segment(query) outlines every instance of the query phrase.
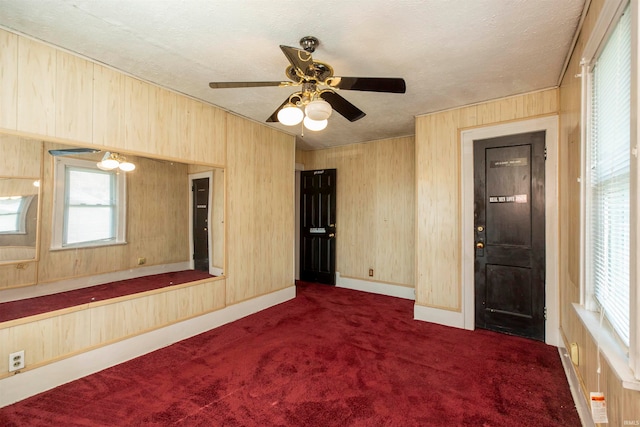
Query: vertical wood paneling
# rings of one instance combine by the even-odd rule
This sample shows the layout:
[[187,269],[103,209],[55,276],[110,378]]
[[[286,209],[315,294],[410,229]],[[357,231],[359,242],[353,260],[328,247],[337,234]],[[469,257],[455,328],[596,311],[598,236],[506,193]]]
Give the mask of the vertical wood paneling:
[[[90,347],[89,333],[91,324],[87,311],[78,311],[31,322],[8,327],[0,327],[0,341],[3,345],[3,352],[8,353],[21,350],[25,350],[25,362],[28,367],[52,361],[62,356]],[[0,358],[0,373],[8,373],[8,357]]]
[[227,303],[231,304],[293,285],[294,171],[294,138],[237,116],[227,115],[227,142],[228,146],[226,178],[227,182],[227,272]]
[[[6,322],[0,325],[0,341],[3,351],[7,353],[24,349],[27,368],[55,361],[65,357],[135,335],[155,329],[208,312],[223,308],[225,287],[224,279],[182,286],[172,289],[151,292],[143,295],[123,297],[111,302],[97,302],[74,308],[60,314],[53,314],[49,317],[35,316],[33,320],[25,319],[18,322]],[[0,358],[0,378],[4,377],[8,371],[8,358]]]
[[99,145],[104,145],[117,148],[126,148],[125,143],[125,75],[106,67],[95,64],[94,69],[93,96],[93,130],[92,143]]
[[37,262],[33,261],[29,262],[23,262],[16,264],[8,264],[0,265],[0,291],[4,288],[34,285],[37,283]]
[[177,158],[180,151],[178,147],[178,113],[177,109],[178,105],[177,95],[163,88],[152,86],[149,92],[149,133],[148,148],[145,152],[160,154],[167,157]]
[[124,78],[125,93],[124,116],[124,145],[125,149],[133,151],[145,152],[149,153],[149,113],[149,97],[150,85],[134,78],[126,76]]
[[559,108],[557,90],[553,89],[507,98],[419,117],[416,120],[416,205],[417,209],[416,234],[416,304],[457,311],[461,311],[461,275],[462,255],[460,249],[460,205],[461,201],[460,186],[460,131],[465,128],[504,122],[555,113]]
[[[414,137],[390,139],[321,150],[297,153],[297,162],[303,163],[306,170],[337,168],[337,253],[336,268],[342,276],[409,286],[414,285],[414,191],[415,185],[414,160]],[[370,268],[374,268],[374,276],[370,279],[368,272]]]
[[226,165],[226,119],[227,113],[217,108],[203,104],[200,104],[191,116],[191,150],[192,156],[191,160],[195,162],[205,162],[217,165]]
[[40,168],[42,156],[42,142],[28,139],[12,135],[0,135],[0,177],[22,177],[35,178],[40,177]]
[[55,133],[57,137],[81,141],[92,141],[93,123],[93,64],[88,61],[78,57],[61,51],[56,51],[56,75],[55,106],[56,128]]
[[0,29],[0,128],[15,130],[17,126],[17,99],[18,77],[18,36]]
[[56,120],[55,114],[56,64],[56,51],[52,48],[19,36],[18,47],[18,77],[17,129],[23,131],[46,136],[54,136]]

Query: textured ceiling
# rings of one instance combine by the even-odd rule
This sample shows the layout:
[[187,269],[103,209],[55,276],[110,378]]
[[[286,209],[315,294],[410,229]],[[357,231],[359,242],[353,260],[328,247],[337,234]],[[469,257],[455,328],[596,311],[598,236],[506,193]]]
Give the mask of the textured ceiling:
[[334,113],[327,128],[319,132],[305,131],[302,137],[300,127],[286,127],[277,123],[271,125],[296,136],[298,148],[312,149],[414,134],[414,116],[477,102],[556,86],[582,13],[585,0],[425,0],[421,1],[357,0],[326,0],[321,2],[241,0],[0,0],[0,25],[107,64],[143,79],[208,102],[253,120],[264,122],[295,89],[283,87],[209,89],[209,81],[286,81],[284,70],[289,63],[279,48],[281,44],[298,48],[300,37],[312,35],[321,40],[313,59],[331,64],[337,76],[380,77],[404,77],[407,85],[406,95],[340,90],[341,95],[366,113],[366,117],[353,123]]

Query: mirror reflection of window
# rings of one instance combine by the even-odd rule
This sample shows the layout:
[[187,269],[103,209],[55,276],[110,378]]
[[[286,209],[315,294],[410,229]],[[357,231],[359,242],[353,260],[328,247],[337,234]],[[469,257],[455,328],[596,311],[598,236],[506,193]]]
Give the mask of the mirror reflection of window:
[[0,234],[26,234],[26,226],[27,212],[34,196],[28,196],[0,197]]
[[125,243],[125,174],[113,170],[107,171],[99,169],[95,162],[68,158],[58,158],[55,173],[55,187],[54,220],[52,249],[85,246],[96,246]]

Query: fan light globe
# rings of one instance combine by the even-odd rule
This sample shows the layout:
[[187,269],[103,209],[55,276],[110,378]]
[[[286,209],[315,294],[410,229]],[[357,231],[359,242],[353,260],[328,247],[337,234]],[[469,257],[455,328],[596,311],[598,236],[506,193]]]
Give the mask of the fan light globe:
[[331,105],[327,102],[323,100],[314,100],[307,105],[305,109],[306,116],[315,121],[321,121],[325,120],[329,118],[332,112]]
[[300,123],[303,119],[304,114],[303,111],[293,105],[293,104],[289,104],[283,108],[279,111],[277,115],[278,121],[284,125],[288,126],[292,126]]
[[136,166],[132,163],[125,161],[121,163],[118,166],[120,170],[127,172],[132,171],[134,170]]
[[119,162],[116,159],[110,158],[101,161],[98,165],[99,168],[106,170],[111,170],[116,168],[119,166]]
[[318,121],[319,120],[314,120],[307,116],[307,117],[304,118],[304,126],[308,129],[312,131],[319,131],[325,129],[328,123],[327,119]]

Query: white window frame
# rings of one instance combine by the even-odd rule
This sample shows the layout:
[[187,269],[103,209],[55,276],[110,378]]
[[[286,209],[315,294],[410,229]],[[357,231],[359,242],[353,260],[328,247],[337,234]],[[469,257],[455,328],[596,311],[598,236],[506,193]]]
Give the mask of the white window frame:
[[638,232],[640,228],[640,178],[637,154],[638,125],[640,121],[638,117],[638,77],[638,16],[639,10],[637,2],[631,2],[632,55],[631,61],[631,147],[630,158],[631,162],[630,215],[630,267],[629,348],[623,344],[607,322],[602,322],[599,314],[595,313],[596,306],[589,280],[589,267],[588,260],[589,244],[587,230],[589,213],[587,212],[588,182],[589,171],[587,167],[589,142],[592,71],[595,62],[629,2],[628,0],[616,0],[605,3],[590,37],[585,46],[582,57],[582,116],[581,134],[582,152],[581,177],[581,287],[580,304],[574,304],[575,310],[605,358],[621,380],[623,387],[640,391],[640,332],[638,312],[640,308],[640,293],[638,287],[638,272],[636,266],[640,260],[640,256]]
[[[95,161],[90,161],[66,157],[56,157],[54,171],[54,197],[52,231],[51,250],[108,246],[122,244],[126,244],[126,174],[118,171],[117,169],[112,171],[103,171],[98,168]],[[116,176],[116,223],[115,227],[116,233],[115,239],[85,242],[70,244],[63,244],[64,240],[64,225],[65,211],[66,171],[67,167],[76,167],[86,169],[94,170],[101,173],[110,173]]]

